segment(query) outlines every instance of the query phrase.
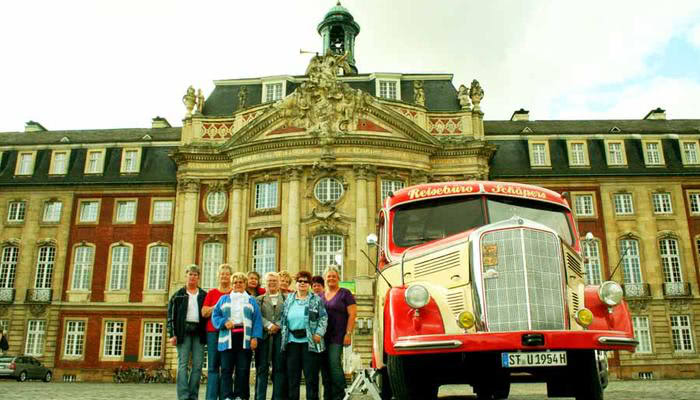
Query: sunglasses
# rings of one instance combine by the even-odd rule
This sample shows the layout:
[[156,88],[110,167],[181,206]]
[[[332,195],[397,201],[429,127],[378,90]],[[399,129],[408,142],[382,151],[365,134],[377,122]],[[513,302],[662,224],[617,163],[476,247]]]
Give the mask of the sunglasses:
[[299,284],[304,283],[304,284],[308,284],[310,282],[307,280],[297,280],[298,285]]

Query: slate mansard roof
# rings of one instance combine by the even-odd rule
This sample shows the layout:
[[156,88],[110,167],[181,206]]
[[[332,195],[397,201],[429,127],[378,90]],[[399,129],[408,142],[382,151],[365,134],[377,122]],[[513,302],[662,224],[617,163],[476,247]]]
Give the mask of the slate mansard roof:
[[[563,121],[484,121],[485,139],[499,146],[490,164],[490,178],[495,179],[534,177],[597,176],[639,176],[700,175],[700,168],[683,166],[680,144],[676,136],[680,138],[687,137],[694,140],[700,137],[700,120],[577,120]],[[540,140],[548,140],[551,168],[532,167],[530,163],[528,140]],[[586,139],[590,167],[573,167],[569,165],[567,140]],[[646,138],[662,139],[664,166],[646,166],[644,160],[642,142]],[[626,166],[608,166],[606,156],[605,139],[623,139],[627,162]]]
[[[158,128],[156,129],[118,129],[67,131],[13,132],[0,133],[0,186],[57,185],[154,184],[176,184],[176,165],[169,155],[176,147],[181,137],[181,128]],[[140,172],[127,174],[120,173],[122,147],[141,147]],[[67,175],[49,176],[49,168],[52,150],[63,149],[71,149]],[[102,174],[84,174],[88,148],[81,145],[90,145],[90,149],[103,147],[99,145],[104,144],[105,156]],[[29,176],[16,176],[15,171],[18,153],[15,146],[28,151],[36,151],[33,174]],[[12,150],[1,150],[10,145]]]
[[[452,75],[446,74],[399,74],[403,76],[400,81],[401,102],[408,104],[413,104],[414,95],[413,82],[419,80],[424,80],[425,106],[429,112],[456,112],[461,110],[457,97],[457,90],[452,82]],[[203,114],[207,116],[228,116],[240,110],[238,96],[241,89],[245,86],[247,93],[246,108],[262,104],[263,82],[250,83],[256,78],[250,80],[239,80],[217,81],[215,88],[205,102]],[[352,88],[361,90],[373,96],[378,97],[376,90],[376,79],[373,74],[348,75],[347,79],[342,79]],[[279,78],[286,81],[286,88],[285,95],[289,95],[295,91],[307,76],[293,76]]]

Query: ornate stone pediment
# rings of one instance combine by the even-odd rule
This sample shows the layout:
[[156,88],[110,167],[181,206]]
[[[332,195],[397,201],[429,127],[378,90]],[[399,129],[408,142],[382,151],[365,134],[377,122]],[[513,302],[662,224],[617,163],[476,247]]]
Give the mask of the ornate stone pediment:
[[329,52],[325,55],[313,57],[307,69],[309,80],[305,82],[292,94],[275,105],[280,112],[282,118],[288,127],[301,128],[306,130],[315,136],[324,137],[329,137],[341,134],[352,130],[356,130],[359,112],[374,102],[373,97],[366,93],[356,89],[352,89],[349,85],[340,81],[337,76],[340,67],[349,72],[350,68],[346,60],[347,55],[337,56]]

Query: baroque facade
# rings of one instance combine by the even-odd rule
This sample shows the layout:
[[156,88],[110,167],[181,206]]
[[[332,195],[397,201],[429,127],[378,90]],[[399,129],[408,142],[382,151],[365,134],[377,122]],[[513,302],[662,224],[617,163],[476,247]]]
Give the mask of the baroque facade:
[[62,375],[88,380],[109,379],[117,366],[175,366],[175,350],[164,343],[167,297],[185,282],[181,267],[194,262],[202,267],[202,287],[216,287],[215,270],[224,261],[241,271],[308,270],[318,274],[330,262],[342,265],[342,280],[354,282],[361,318],[354,340],[355,350],[369,359],[371,333],[364,321],[371,316],[374,273],[364,238],[374,230],[378,208],[389,192],[417,183],[471,179],[507,180],[535,184],[568,193],[582,235],[591,232],[585,246],[589,283],[610,279],[622,282],[634,315],[635,332],[642,343],[635,354],[610,354],[614,374],[621,378],[699,377],[700,361],[697,350],[700,313],[698,258],[700,247],[700,120],[668,120],[659,108],[639,120],[529,121],[527,110],[517,110],[509,121],[485,121],[481,106],[485,93],[477,81],[455,87],[449,74],[358,73],[353,45],[361,29],[347,10],[338,4],[328,12],[319,26],[324,52],[311,58],[305,74],[218,81],[208,97],[190,87],[182,98],[186,111],[182,127],[172,127],[165,119],[154,117],[151,129],[52,131],[30,120],[24,132],[0,133],[0,323],[8,334],[12,353],[35,355]]

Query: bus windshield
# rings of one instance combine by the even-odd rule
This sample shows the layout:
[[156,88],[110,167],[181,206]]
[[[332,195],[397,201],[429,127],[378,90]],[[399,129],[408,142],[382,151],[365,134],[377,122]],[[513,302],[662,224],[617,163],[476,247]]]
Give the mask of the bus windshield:
[[562,239],[567,244],[572,245],[572,231],[564,208],[546,203],[536,201],[513,198],[497,197],[491,197],[487,199],[488,214],[490,223],[506,220],[514,216],[521,217],[544,225],[554,230]]
[[393,226],[393,242],[400,247],[409,247],[439,239],[472,229],[483,225],[485,221],[481,197],[477,196],[442,199],[436,199],[411,203],[398,207],[394,213]]

